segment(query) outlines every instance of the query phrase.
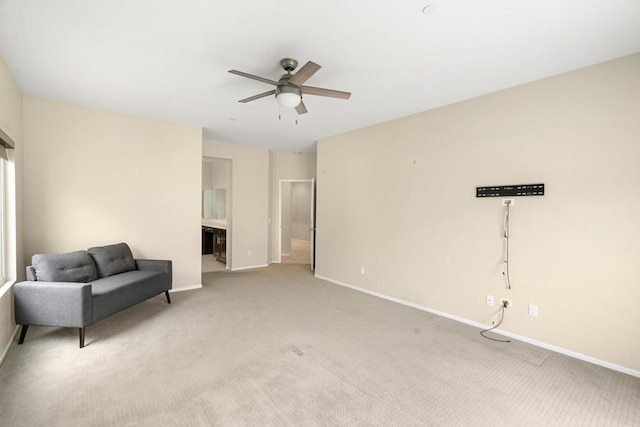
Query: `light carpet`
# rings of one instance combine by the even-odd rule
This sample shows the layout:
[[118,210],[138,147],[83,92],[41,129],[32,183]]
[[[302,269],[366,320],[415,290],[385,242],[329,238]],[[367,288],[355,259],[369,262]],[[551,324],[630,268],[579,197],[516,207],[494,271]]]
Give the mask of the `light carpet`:
[[172,294],[173,304],[167,305],[162,295],[88,327],[85,349],[78,349],[76,329],[31,327],[23,345],[14,345],[0,369],[0,424],[4,426],[231,426],[308,426],[361,425],[396,426],[640,426],[640,379],[519,342],[504,344],[483,339],[476,328],[344,288],[313,278],[305,265],[275,265],[263,269],[239,272],[216,272],[203,275],[203,289]]
[[303,264],[310,265],[311,261],[311,250],[310,241],[308,241],[297,239],[291,239],[291,250],[289,255],[281,255],[281,263],[286,264]]

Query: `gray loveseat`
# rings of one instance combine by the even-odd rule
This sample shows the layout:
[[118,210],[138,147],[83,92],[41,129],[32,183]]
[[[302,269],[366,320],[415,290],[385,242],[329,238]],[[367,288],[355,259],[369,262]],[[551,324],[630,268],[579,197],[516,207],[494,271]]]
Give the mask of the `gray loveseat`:
[[79,328],[80,348],[84,347],[85,328],[93,323],[164,292],[168,303],[172,303],[168,292],[172,286],[172,262],[168,260],[150,260],[134,259],[131,251],[126,243],[91,248],[87,250],[61,254],[37,254],[32,257],[32,266],[27,267],[27,281],[18,283],[14,287],[15,323],[22,326],[19,343],[23,343],[29,325],[72,327]]

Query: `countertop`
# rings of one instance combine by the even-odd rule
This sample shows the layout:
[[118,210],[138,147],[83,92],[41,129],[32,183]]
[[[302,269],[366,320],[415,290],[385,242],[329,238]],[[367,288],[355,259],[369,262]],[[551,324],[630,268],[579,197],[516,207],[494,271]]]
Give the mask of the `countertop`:
[[217,219],[204,219],[204,217],[201,221],[202,226],[212,227],[215,228],[227,230],[227,220]]

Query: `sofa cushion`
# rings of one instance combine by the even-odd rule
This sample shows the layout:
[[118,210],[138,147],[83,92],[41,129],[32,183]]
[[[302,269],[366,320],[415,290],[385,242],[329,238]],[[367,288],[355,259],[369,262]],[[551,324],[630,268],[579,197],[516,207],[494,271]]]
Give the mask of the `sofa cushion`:
[[149,270],[147,271],[139,270],[135,270],[92,281],[92,297],[93,305],[92,320],[97,321],[146,300],[167,290],[171,289],[171,276],[165,272]]
[[93,259],[97,269],[98,277],[102,278],[137,269],[131,250],[125,242],[117,244],[99,247],[94,247],[86,250]]
[[85,283],[97,279],[97,273],[96,266],[91,256],[85,251],[76,251],[74,252],[59,254],[35,254],[32,258],[32,264],[36,274],[37,281],[60,282],[80,282]]

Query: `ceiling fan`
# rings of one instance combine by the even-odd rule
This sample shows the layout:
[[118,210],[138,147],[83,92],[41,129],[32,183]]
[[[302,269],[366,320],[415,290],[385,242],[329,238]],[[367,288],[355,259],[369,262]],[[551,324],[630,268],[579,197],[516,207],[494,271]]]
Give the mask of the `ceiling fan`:
[[278,103],[282,106],[288,108],[295,108],[298,114],[304,114],[308,112],[302,100],[302,94],[313,95],[344,99],[349,99],[352,93],[302,85],[322,67],[314,62],[309,61],[293,75],[292,72],[298,67],[298,61],[291,58],[285,58],[280,60],[280,64],[287,73],[282,75],[278,81],[257,76],[236,70],[230,70],[229,73],[256,80],[276,86],[277,87],[273,90],[240,100],[242,104],[275,94]]

